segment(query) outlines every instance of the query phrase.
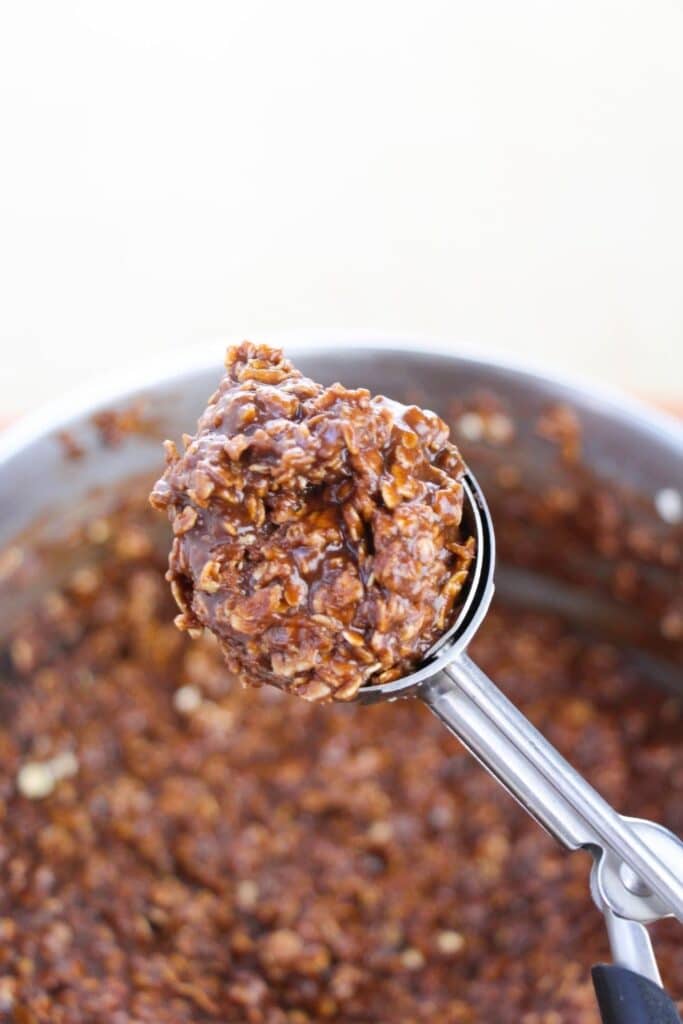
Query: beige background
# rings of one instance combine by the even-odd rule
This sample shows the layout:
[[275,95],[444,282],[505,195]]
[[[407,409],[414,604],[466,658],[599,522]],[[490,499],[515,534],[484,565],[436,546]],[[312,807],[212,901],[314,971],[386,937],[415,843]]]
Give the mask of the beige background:
[[273,329],[350,326],[440,335],[672,400],[683,395],[683,5],[665,0],[576,0],[570,3],[444,0],[249,1],[28,2],[3,5],[0,21],[0,416],[154,353],[225,334],[267,339]]

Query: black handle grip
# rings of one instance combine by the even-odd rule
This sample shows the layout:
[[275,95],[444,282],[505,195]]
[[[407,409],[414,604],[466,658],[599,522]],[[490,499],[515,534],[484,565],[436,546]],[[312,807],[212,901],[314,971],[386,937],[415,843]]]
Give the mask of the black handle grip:
[[674,1003],[664,990],[648,979],[626,968],[615,965],[599,964],[592,969],[592,976],[603,1024],[681,1024],[681,1019]]

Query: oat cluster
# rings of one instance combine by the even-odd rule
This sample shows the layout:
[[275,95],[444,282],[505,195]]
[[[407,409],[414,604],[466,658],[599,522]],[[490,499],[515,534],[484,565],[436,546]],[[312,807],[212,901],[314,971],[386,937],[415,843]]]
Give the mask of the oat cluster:
[[150,496],[154,507],[168,511],[174,531],[168,577],[180,612],[176,625],[192,634],[207,626],[218,638],[230,669],[244,682],[273,684],[311,700],[351,700],[363,684],[389,681],[411,670],[448,626],[473,555],[473,540],[461,534],[463,463],[443,421],[435,414],[335,384],[326,388],[303,376],[278,350],[246,343],[227,351],[225,374],[182,453],[167,441],[167,469]]

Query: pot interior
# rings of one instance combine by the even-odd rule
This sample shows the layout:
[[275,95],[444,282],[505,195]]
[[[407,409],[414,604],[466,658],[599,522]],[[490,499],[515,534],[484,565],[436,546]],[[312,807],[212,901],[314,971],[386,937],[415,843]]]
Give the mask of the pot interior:
[[[562,1019],[588,1024],[596,1017],[588,966],[608,956],[602,919],[590,902],[586,858],[567,856],[476,764],[419,701],[315,707],[273,689],[236,688],[208,637],[192,641],[172,627],[173,605],[163,576],[169,525],[146,505],[146,492],[162,465],[161,440],[190,429],[221,373],[219,353],[210,366],[133,390],[65,418],[0,456],[0,629],[9,642],[0,644],[0,862],[9,864],[0,889],[0,932],[6,936],[0,1001],[19,1020],[61,1019],[286,1022],[408,1020],[442,1024]],[[682,701],[650,684],[675,686],[681,627],[675,605],[680,579],[680,526],[663,518],[654,497],[675,482],[681,459],[671,435],[578,392],[493,365],[404,351],[300,352],[293,360],[314,378],[364,386],[433,408],[446,418],[491,503],[500,554],[497,597],[471,653],[538,727],[617,808],[683,830]],[[679,937],[663,922],[656,934],[662,974],[674,993],[683,990]],[[62,776],[48,795],[26,791],[25,769],[58,763]]]
[[[681,686],[678,670],[683,655],[681,597],[681,524],[661,517],[657,498],[671,492],[680,471],[680,439],[644,418],[637,419],[620,406],[534,375],[485,362],[403,350],[372,349],[297,351],[294,345],[290,355],[305,373],[326,384],[336,380],[433,409],[450,424],[453,436],[486,492],[494,519],[499,557],[496,581],[499,595],[508,603],[556,609],[580,627],[629,649],[649,678],[675,688]],[[11,550],[0,569],[9,581],[14,551],[63,535],[125,491],[129,480],[144,476],[151,481],[162,465],[160,442],[192,426],[221,373],[217,363],[132,391],[50,429],[4,460],[0,497],[0,545]],[[4,588],[0,601],[5,623],[11,623],[11,608],[23,603],[14,586]],[[33,591],[30,572],[24,567],[21,592],[27,600]]]

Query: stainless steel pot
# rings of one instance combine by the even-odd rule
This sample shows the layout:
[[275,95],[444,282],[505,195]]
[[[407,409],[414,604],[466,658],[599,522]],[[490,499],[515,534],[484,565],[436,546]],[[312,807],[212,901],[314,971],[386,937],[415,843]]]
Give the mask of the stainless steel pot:
[[[474,392],[498,395],[517,430],[513,440],[503,445],[478,444],[455,431],[456,439],[472,462],[492,506],[500,549],[498,588],[508,599],[554,606],[629,646],[652,678],[680,688],[681,637],[677,633],[675,604],[680,594],[680,561],[648,557],[641,540],[645,533],[656,547],[681,543],[675,495],[680,499],[683,432],[677,422],[623,397],[558,380],[504,361],[454,353],[441,343],[344,333],[313,335],[276,337],[303,370],[324,383],[335,380],[425,404],[449,419]],[[177,436],[194,422],[219,375],[225,344],[221,342],[140,368],[88,390],[87,394],[67,397],[27,418],[0,437],[0,549],[30,527],[32,540],[57,534],[88,511],[94,493],[110,490],[133,475],[154,474],[161,464],[159,440]],[[557,520],[528,520],[523,540],[507,520],[510,497],[500,485],[502,467],[516,466],[521,480],[515,499],[518,528],[520,505],[553,487],[577,490],[580,503],[564,542],[561,559],[557,557]],[[637,562],[638,588],[632,599],[614,586],[615,574],[625,557],[596,548],[589,521],[598,495],[617,495],[624,514],[622,528],[636,543],[629,562]],[[535,425],[549,405],[570,405],[579,420],[584,440],[580,468],[557,459],[557,449],[537,434]],[[103,410],[116,412],[137,407],[146,425],[119,445],[105,445],[92,417]],[[75,460],[65,457],[64,433],[84,454]],[[662,495],[668,499],[668,514],[662,519]]]
[[[681,549],[681,476],[683,433],[678,423],[623,398],[554,379],[503,361],[453,353],[434,343],[330,334],[310,340],[278,338],[301,369],[322,382],[337,380],[431,407],[453,423],[455,438],[474,467],[492,506],[501,551],[498,587],[508,601],[557,607],[578,624],[629,647],[646,679],[681,689]],[[84,397],[68,398],[27,419],[0,437],[0,621],[6,629],[15,611],[45,579],[24,574],[22,590],[2,584],[2,556],[20,537],[22,546],[58,537],[97,506],[106,505],[131,478],[153,477],[161,465],[160,440],[178,435],[195,421],[220,373],[223,342],[164,364],[139,369],[127,377],[92,389]],[[538,428],[540,419],[557,406],[570,406],[584,436],[581,459],[563,458]],[[504,431],[496,438],[478,438],[476,414],[467,411],[473,394],[493,395],[515,432]],[[103,436],[98,414],[123,412],[136,408],[140,427],[113,445]],[[615,545],[604,545],[599,518],[610,515]]]

